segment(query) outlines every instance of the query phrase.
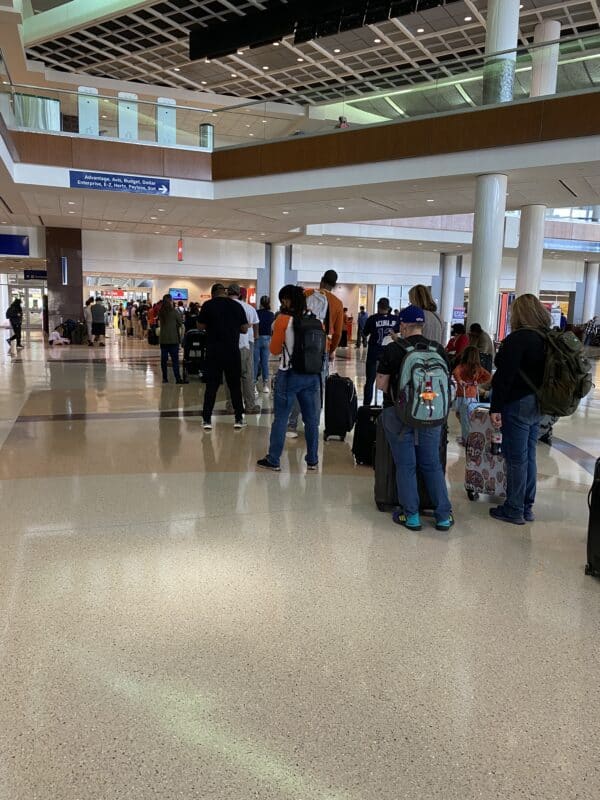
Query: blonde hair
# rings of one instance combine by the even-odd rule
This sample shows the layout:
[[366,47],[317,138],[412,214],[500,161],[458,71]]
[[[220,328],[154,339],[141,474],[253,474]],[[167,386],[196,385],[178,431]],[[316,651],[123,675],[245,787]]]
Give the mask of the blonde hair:
[[511,306],[511,330],[515,330],[526,327],[545,330],[551,328],[551,316],[548,310],[539,300],[534,294],[524,294],[515,299]]
[[437,306],[432,296],[430,291],[426,286],[419,284],[411,288],[409,292],[409,300],[411,304],[426,311],[435,312],[437,311]]

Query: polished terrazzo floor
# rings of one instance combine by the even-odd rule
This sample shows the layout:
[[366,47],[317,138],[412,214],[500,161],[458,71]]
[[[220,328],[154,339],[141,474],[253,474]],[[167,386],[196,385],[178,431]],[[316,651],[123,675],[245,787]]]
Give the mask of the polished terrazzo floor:
[[[451,443],[448,474],[458,523],[448,537],[428,528],[420,535],[406,533],[374,508],[371,469],[354,466],[349,443],[324,443],[320,473],[305,473],[302,440],[288,443],[281,474],[257,473],[254,461],[266,452],[271,404],[240,433],[232,429],[232,417],[218,414],[212,434],[201,431],[199,383],[182,387],[160,385],[156,350],[115,336],[105,351],[76,348],[46,350],[34,341],[17,358],[0,354],[0,800],[129,800],[214,798],[220,800],[462,800],[489,799],[596,800],[600,793],[600,582],[583,575],[591,463],[600,452],[600,390],[573,417],[556,425],[557,447],[540,446],[538,522],[519,529],[490,521],[487,502],[469,503],[463,489],[464,459]],[[352,352],[337,367],[361,384],[363,367]]]

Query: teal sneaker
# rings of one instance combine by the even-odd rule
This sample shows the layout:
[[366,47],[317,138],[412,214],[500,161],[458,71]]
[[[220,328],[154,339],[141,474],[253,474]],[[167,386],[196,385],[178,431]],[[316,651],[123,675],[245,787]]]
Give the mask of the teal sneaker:
[[443,532],[448,532],[455,523],[454,517],[451,513],[448,518],[445,520],[437,522],[435,526],[436,530]]
[[399,510],[393,513],[393,519],[394,523],[402,526],[412,531],[421,531],[422,527],[419,514],[405,515],[403,511]]

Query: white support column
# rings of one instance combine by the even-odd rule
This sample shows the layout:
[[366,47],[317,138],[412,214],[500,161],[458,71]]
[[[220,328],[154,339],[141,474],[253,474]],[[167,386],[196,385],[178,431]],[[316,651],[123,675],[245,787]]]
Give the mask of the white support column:
[[271,244],[270,272],[270,292],[271,304],[273,308],[278,308],[278,294],[280,290],[285,284],[286,245],[279,245]]
[[493,337],[496,333],[499,296],[499,285],[502,262],[504,240],[507,182],[507,176],[499,174],[478,176],[477,181],[472,255],[469,293],[468,324],[478,323]]
[[516,292],[517,296],[528,293],[539,295],[543,262],[545,223],[546,205],[531,205],[521,208],[520,232],[516,278]]
[[594,263],[588,262],[586,271],[584,300],[583,311],[583,322],[586,323],[596,315],[597,311],[597,304],[599,283],[600,263]]
[[561,34],[561,22],[556,20],[546,20],[536,26],[534,32],[534,45],[546,42],[555,42],[545,47],[535,48],[532,52],[532,79],[530,97],[537,97],[556,94],[560,46],[558,42]]
[[78,129],[80,135],[99,137],[99,108],[98,89],[93,87],[78,86]]
[[456,288],[457,266],[457,256],[449,254],[442,254],[441,259],[441,267],[442,285],[440,314],[442,319],[443,327],[443,336],[442,340],[445,344],[449,339],[453,316]]
[[516,49],[518,42],[520,0],[489,0],[487,15],[487,29],[485,53],[491,57],[487,60],[484,69],[483,92],[484,104],[492,104],[513,101],[513,96],[516,56]]

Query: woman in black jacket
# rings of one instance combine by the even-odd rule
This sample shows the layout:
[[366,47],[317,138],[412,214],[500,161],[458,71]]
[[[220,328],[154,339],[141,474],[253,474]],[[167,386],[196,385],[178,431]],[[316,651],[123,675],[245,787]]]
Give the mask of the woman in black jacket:
[[21,340],[22,328],[23,312],[20,298],[16,298],[7,310],[6,317],[10,323],[14,334],[6,340],[10,348],[13,341],[16,341],[17,348],[22,349],[23,347]]
[[502,448],[505,456],[507,479],[507,496],[503,505],[490,509],[490,515],[495,519],[519,525],[534,521],[533,506],[535,501],[537,474],[536,454],[539,425],[541,417],[537,395],[532,387],[539,388],[543,383],[545,360],[545,339],[540,333],[550,330],[551,318],[549,312],[533,294],[526,294],[516,298],[511,307],[511,334],[503,341],[495,360],[497,370],[492,380],[491,421],[496,428],[502,428]]

